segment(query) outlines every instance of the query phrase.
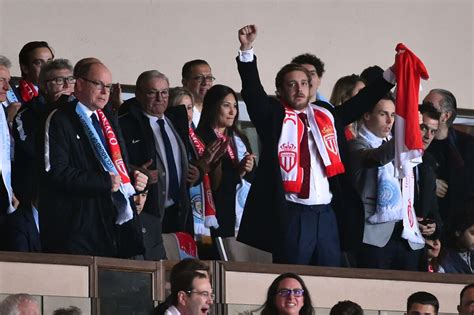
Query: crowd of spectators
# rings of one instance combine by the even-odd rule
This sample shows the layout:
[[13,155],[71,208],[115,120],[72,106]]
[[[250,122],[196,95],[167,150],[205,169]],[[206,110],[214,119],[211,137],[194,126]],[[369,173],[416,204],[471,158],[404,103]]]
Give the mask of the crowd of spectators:
[[[256,25],[247,25],[238,31],[239,47],[237,66],[242,82],[241,95],[259,138],[259,152],[252,152],[249,141],[239,126],[239,97],[233,88],[216,83],[210,64],[200,58],[186,62],[182,69],[182,86],[172,88],[166,75],[155,69],[143,71],[136,80],[135,96],[122,102],[120,84],[113,84],[112,72],[98,58],[89,57],[79,60],[74,67],[69,60],[55,56],[53,48],[43,40],[26,43],[19,53],[21,77],[17,86],[10,85],[11,61],[0,55],[0,172],[0,250],[74,254],[154,260],[167,259],[162,233],[187,234],[190,238],[178,237],[178,242],[196,242],[200,259],[219,259],[216,237],[234,238],[243,243],[272,253],[274,263],[409,270],[454,273],[473,273],[474,229],[474,137],[453,127],[457,110],[456,97],[448,90],[440,88],[429,91],[418,108],[422,157],[402,179],[396,176],[396,155],[394,125],[397,107],[401,102],[391,90],[397,85],[406,85],[399,76],[402,66],[399,56],[413,53],[403,50],[397,55],[394,64],[385,71],[377,66],[339,78],[328,101],[318,90],[325,70],[324,62],[308,53],[297,56],[279,70],[275,78],[276,96],[268,96],[260,83],[254,46],[257,35]],[[280,293],[277,282],[268,296],[310,298],[293,290]],[[263,312],[278,304],[268,300]],[[195,275],[190,273],[185,281],[193,281]],[[303,283],[296,276],[287,281]]]

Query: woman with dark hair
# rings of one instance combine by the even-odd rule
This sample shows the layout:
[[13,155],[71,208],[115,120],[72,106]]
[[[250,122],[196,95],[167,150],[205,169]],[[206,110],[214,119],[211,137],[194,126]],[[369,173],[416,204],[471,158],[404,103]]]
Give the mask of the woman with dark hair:
[[[354,74],[342,77],[336,82],[333,88],[332,94],[329,102],[335,106],[339,106],[359,93],[359,91],[365,87],[364,81],[357,74]],[[354,139],[357,135],[357,121],[345,127],[345,135],[347,140]]]
[[266,300],[262,307],[261,315],[288,315],[292,314],[307,315],[313,315],[315,314],[310,295],[308,290],[303,280],[297,275],[293,273],[284,273],[279,276],[273,281],[268,290]]
[[241,133],[237,126],[238,114],[237,95],[231,88],[223,85],[214,85],[206,94],[204,98],[200,121],[195,133],[203,140],[205,146],[218,140],[225,145],[225,153],[216,161],[212,164],[209,172],[219,228],[212,230],[213,237],[235,237],[238,231],[245,201],[253,176],[255,166],[254,161],[255,155],[251,151],[247,138]]

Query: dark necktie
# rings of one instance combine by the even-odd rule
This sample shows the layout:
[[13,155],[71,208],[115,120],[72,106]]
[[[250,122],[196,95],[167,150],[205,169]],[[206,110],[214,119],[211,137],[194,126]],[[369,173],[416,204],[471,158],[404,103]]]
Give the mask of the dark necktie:
[[108,151],[108,147],[103,133],[101,128],[97,117],[95,113],[93,113],[90,117],[92,121],[93,126],[98,134],[99,137],[105,149]]
[[311,162],[309,148],[308,144],[307,117],[305,113],[299,113],[298,115],[302,122],[304,126],[302,139],[300,145],[300,165],[303,169],[303,180],[301,189],[298,195],[299,198],[304,199],[309,199],[310,184]]
[[179,197],[179,188],[177,170],[170,140],[166,132],[163,119],[158,119],[157,122],[160,128],[162,139],[164,144],[167,162],[168,169],[169,189],[169,197],[177,204]]

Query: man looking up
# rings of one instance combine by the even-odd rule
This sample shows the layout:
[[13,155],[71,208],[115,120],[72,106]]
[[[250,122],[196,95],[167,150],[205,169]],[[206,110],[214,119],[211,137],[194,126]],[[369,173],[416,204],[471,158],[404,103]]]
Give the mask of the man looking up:
[[209,89],[212,87],[215,77],[213,77],[210,65],[205,61],[205,60],[198,59],[189,61],[184,64],[182,70],[182,81],[183,87],[189,90],[193,94],[194,98],[193,121],[194,127],[197,127],[200,119],[204,97]]
[[[78,254],[84,255],[129,257],[140,254],[143,248],[140,231],[135,230],[136,213],[131,206],[131,196],[135,193],[128,174],[126,151],[115,116],[105,106],[108,101],[111,87],[112,75],[106,66],[101,63],[90,63],[79,69],[75,87],[76,100],[70,102],[52,112],[46,120],[44,152],[44,175],[41,179],[39,207],[41,211],[40,227],[42,247],[45,252]],[[134,189],[141,191],[145,188],[148,177],[136,170],[133,175]]]

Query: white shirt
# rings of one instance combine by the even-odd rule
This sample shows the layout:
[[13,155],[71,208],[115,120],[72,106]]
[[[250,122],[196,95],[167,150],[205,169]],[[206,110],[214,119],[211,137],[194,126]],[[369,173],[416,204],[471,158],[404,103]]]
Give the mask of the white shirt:
[[168,168],[166,153],[164,144],[160,128],[157,122],[158,119],[163,119],[164,121],[165,130],[169,138],[173,152],[174,160],[176,165],[178,181],[178,185],[181,185],[181,181],[180,183],[182,173],[180,148],[176,137],[167,120],[163,118],[159,118],[155,116],[147,115],[149,114],[144,113],[149,119],[150,127],[152,128],[155,139],[155,146],[157,153],[157,159],[162,160],[165,169],[165,173],[160,176],[166,176],[166,193],[165,208],[173,205],[174,201],[169,197],[169,178],[167,175],[169,171]]
[[181,314],[177,308],[173,305],[171,305],[165,312],[164,314],[167,315],[181,315]]
[[195,127],[196,129],[198,125],[200,120],[201,115],[201,111],[199,111],[194,105],[193,110],[193,117],[192,121]]

